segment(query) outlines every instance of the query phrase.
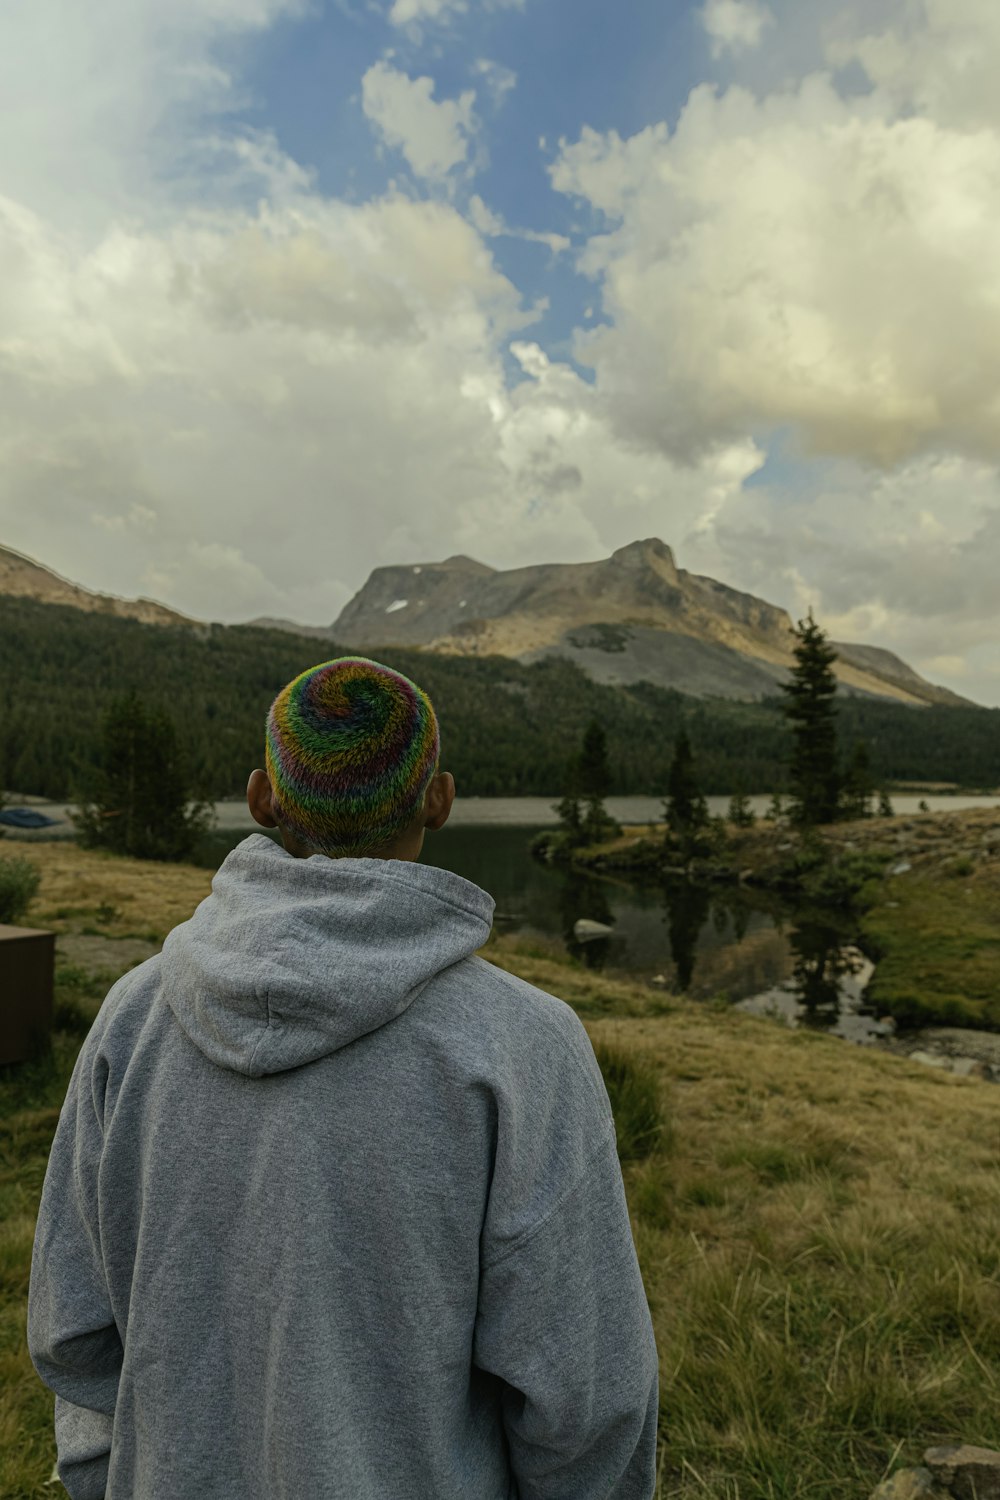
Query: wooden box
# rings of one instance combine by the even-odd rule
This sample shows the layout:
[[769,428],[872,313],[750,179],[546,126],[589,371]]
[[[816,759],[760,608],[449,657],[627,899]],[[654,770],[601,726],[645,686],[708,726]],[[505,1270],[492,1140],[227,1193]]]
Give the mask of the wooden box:
[[0,924],[0,1065],[27,1061],[47,1047],[52,1025],[55,933]]

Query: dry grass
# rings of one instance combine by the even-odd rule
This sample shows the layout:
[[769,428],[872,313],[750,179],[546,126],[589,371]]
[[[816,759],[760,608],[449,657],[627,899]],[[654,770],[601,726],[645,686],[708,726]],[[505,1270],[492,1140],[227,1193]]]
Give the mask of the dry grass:
[[[659,1496],[727,1500],[862,1500],[892,1464],[913,1461],[927,1444],[958,1440],[1000,1445],[1000,1299],[996,1247],[1000,1232],[1000,1095],[986,1082],[958,1079],[807,1031],[795,1033],[711,1003],[700,1005],[615,980],[560,960],[556,946],[502,937],[484,950],[491,960],[569,1001],[580,1013],[595,1044],[633,1053],[655,1068],[670,1124],[657,1153],[624,1168],[634,1232],[661,1356],[662,1440]],[[31,1372],[23,1342],[23,1314],[34,1212],[58,1105],[82,1033],[101,993],[78,976],[61,990],[62,1023],[52,1064],[4,1084],[0,1161],[0,1494],[42,1497],[52,1459],[49,1399]],[[60,909],[65,930],[102,904],[123,914],[107,924],[111,931],[162,933],[190,912],[209,887],[206,871],[111,861],[71,848],[37,845],[29,851],[44,875],[32,921]]]
[[[173,927],[190,916],[195,906],[209,893],[212,872],[192,866],[119,858],[106,852],[84,850],[68,839],[48,842],[17,843],[15,851],[36,866],[41,876],[40,888],[23,921],[26,925],[36,924],[63,933],[80,933],[92,929],[110,937],[147,937],[160,942]],[[15,850],[13,841],[0,845],[0,858]]]

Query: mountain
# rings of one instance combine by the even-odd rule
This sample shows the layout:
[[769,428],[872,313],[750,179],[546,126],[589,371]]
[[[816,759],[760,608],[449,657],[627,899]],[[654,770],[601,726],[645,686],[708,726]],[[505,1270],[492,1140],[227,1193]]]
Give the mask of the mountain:
[[68,605],[90,612],[135,619],[148,624],[161,625],[184,625],[200,630],[206,628],[201,623],[148,599],[128,600],[95,592],[73,583],[19,552],[0,546],[0,595],[27,598],[43,603]]
[[[645,680],[695,696],[752,700],[773,695],[792,664],[792,622],[786,611],[750,595],[677,567],[671,548],[656,538],[625,545],[603,561],[583,564],[550,564],[500,571],[461,555],[437,563],[377,568],[329,629],[329,638],[352,651],[411,646],[461,656],[500,655],[528,663],[550,656],[568,657],[596,681],[617,685]],[[915,705],[969,705],[969,700],[927,682],[891,652],[867,645],[833,643],[840,657],[834,667],[843,691]]]
[[[656,538],[628,544],[599,563],[549,564],[499,571],[461,554],[439,562],[377,568],[330,627],[312,627],[274,619],[252,621],[252,625],[331,642],[344,650],[377,651],[387,648],[417,648],[446,656],[512,658],[526,665],[553,656],[573,661],[595,682],[618,686],[643,681],[698,697],[752,701],[773,695],[792,664],[792,622],[787,612],[758,598],[677,567],[671,548]],[[201,636],[211,627],[148,599],[127,600],[82,588],[12,549],[0,547],[0,596],[20,597],[158,625],[184,626]],[[840,657],[834,667],[844,693],[919,705],[976,706],[951,691],[928,683],[890,651],[868,645],[833,643]]]

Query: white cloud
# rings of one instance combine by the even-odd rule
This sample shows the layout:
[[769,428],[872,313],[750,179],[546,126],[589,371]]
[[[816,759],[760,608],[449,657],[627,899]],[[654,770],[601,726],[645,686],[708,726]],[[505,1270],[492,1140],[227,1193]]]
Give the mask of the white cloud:
[[964,130],[1000,127],[1000,97],[996,85],[996,60],[1000,52],[1000,9],[990,0],[920,0],[920,5],[898,6],[882,26],[864,12],[830,31],[825,48],[827,60],[838,67],[857,61],[881,94],[897,111],[912,110],[933,119],[941,127]]
[[485,204],[481,197],[474,195],[470,198],[467,210],[469,219],[480,234],[487,238],[514,238],[529,242],[545,244],[555,255],[570,249],[571,242],[566,236],[553,232],[537,231],[520,228],[512,228],[498,215]]
[[[456,16],[465,13],[469,8],[468,0],[393,0],[389,13],[389,21],[396,26],[412,28],[423,23],[439,24],[447,22]],[[489,9],[506,8],[522,8],[526,0],[477,0],[477,4]]]
[[391,23],[398,26],[404,26],[423,21],[439,22],[454,14],[464,12],[467,8],[466,0],[394,0],[389,13]]
[[728,50],[736,53],[759,46],[765,27],[774,25],[774,16],[768,7],[757,0],[706,0],[699,14],[704,28],[711,40],[712,57],[717,57]]
[[[921,672],[985,703],[1000,704],[1000,664],[995,647],[997,610],[996,559],[1000,552],[1000,478],[995,465],[950,455],[922,456],[876,478],[854,462],[840,461],[797,472],[778,488],[767,484],[724,500],[703,543],[708,570],[749,591],[783,595],[779,601],[801,614],[811,606],[836,640],[874,643],[896,651]],[[983,655],[974,668],[959,672],[946,659],[959,656],[969,663],[978,649]]]
[[31,0],[31,4],[4,6],[0,15],[0,96],[3,100],[5,128],[0,134],[0,192],[76,233],[98,233],[108,211],[127,216],[143,211],[154,188],[159,192],[178,175],[180,160],[196,145],[208,122],[220,120],[240,104],[244,93],[224,50],[228,42],[262,31],[279,19],[303,15],[309,0],[173,0],[167,5],[148,0],[103,0],[98,7],[74,5],[68,0]]
[[481,57],[473,64],[472,73],[482,81],[495,108],[499,107],[510,93],[517,88],[517,76],[516,72],[502,64]]
[[563,150],[552,170],[555,187],[588,200],[612,220],[609,232],[593,236],[581,261],[602,287],[604,310],[612,323],[579,345],[625,430],[684,459],[747,431],[791,425],[809,453],[852,456],[886,467],[941,446],[996,461],[1000,453],[1000,183],[995,135],[954,130],[917,116],[897,120],[879,96],[845,102],[826,75],[817,73],[793,90],[759,100],[736,86],[719,96],[707,85],[693,90],[673,133],[658,125],[626,141],[589,132]]
[[[510,233],[565,250],[563,237],[510,226],[485,203],[419,202],[392,192],[363,205],[330,199],[270,133],[231,125],[243,85],[221,43],[298,11],[297,0],[112,1],[94,17],[61,0],[0,9],[0,75],[7,127],[0,145],[0,539],[90,586],[125,595],[146,591],[199,618],[239,619],[265,614],[329,623],[373,566],[468,552],[498,566],[599,557],[634,537],[660,534],[682,563],[795,609],[814,603],[835,635],[885,645],[972,696],[999,702],[994,564],[1000,553],[1000,284],[1000,182],[995,104],[973,47],[996,54],[986,7],[900,7],[890,0],[843,0],[815,7],[774,0],[765,46],[725,49],[718,68],[785,77],[796,48],[828,67],[866,68],[873,92],[849,99],[822,73],[798,85],[694,90],[675,131],[659,123],[629,140],[590,132],[559,154],[553,180],[591,205],[600,223],[583,255],[602,327],[579,346],[597,376],[592,385],[524,335],[533,315],[493,261],[487,241]],[[472,94],[436,101],[432,84],[383,65],[383,122],[439,197],[480,142]],[[746,486],[777,426],[788,444],[834,457],[797,466],[792,484]],[[457,6],[426,0],[398,24],[447,20]],[[484,101],[504,83],[488,66],[475,75]],[[523,378],[510,387],[504,366],[511,338]]]
[[389,146],[400,150],[417,176],[429,179],[442,179],[453,169],[466,161],[477,123],[474,111],[475,91],[465,91],[456,100],[434,100],[434,81],[428,76],[413,78],[381,60],[366,72],[362,81],[362,101],[365,114]]

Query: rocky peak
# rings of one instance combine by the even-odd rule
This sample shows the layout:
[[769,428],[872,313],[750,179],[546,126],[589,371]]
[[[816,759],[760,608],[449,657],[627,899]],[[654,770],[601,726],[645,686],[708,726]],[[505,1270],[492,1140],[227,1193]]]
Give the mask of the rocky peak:
[[677,583],[678,573],[672,549],[659,538],[650,538],[629,544],[612,552],[610,562],[621,568],[636,571],[651,569],[659,576],[672,583]]

